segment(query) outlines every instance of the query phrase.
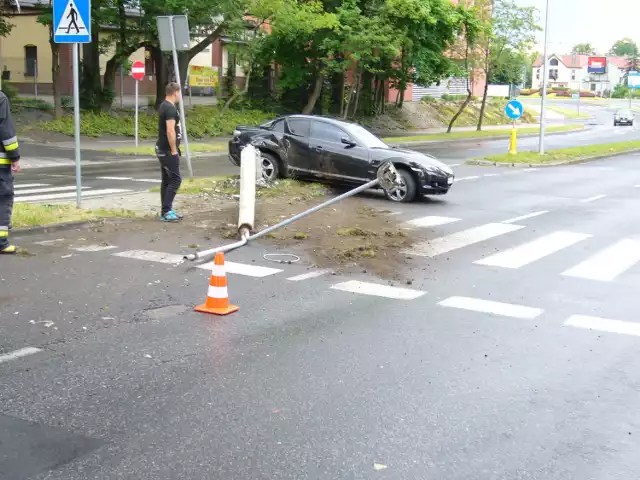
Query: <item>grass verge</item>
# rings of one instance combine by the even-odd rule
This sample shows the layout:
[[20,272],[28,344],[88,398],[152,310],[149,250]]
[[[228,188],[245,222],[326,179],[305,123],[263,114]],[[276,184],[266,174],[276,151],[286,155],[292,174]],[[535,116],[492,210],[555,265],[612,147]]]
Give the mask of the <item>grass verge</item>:
[[[498,129],[478,131],[455,131],[450,133],[432,134],[398,137],[389,137],[382,139],[386,142],[390,143],[415,142],[435,140],[458,139],[487,137],[500,136],[509,136],[512,129],[507,128],[503,129]],[[565,132],[584,129],[584,125],[559,125],[545,128],[545,132]],[[539,127],[523,127],[518,129],[518,134],[535,134],[539,133]]]
[[91,210],[79,209],[74,206],[68,205],[40,205],[19,203],[14,206],[12,221],[14,228],[19,228],[43,226],[62,223],[86,221],[99,220],[107,218],[133,218],[137,216],[134,212],[126,210],[109,210],[105,209]]
[[[146,146],[132,147],[119,147],[107,150],[110,152],[123,155],[134,155],[155,156],[155,148],[152,144]],[[189,149],[191,153],[206,153],[223,152],[227,151],[227,144],[223,142],[216,143],[189,143]]]
[[553,106],[546,106],[550,110],[563,115],[569,119],[584,119],[589,118],[589,115],[582,113],[578,113],[575,109]]
[[[286,197],[287,200],[305,200],[317,197],[324,196],[327,192],[327,187],[321,184],[316,183],[304,182],[293,179],[281,179],[263,188],[258,187],[255,196],[265,198]],[[203,195],[225,195],[227,196],[238,195],[240,190],[239,176],[215,176],[211,177],[200,177],[184,179],[178,194]],[[161,187],[152,187],[149,192],[159,192]]]
[[515,155],[503,154],[486,156],[480,159],[498,163],[512,164],[513,163],[536,164],[561,163],[583,160],[595,157],[610,155],[631,151],[640,150],[640,141],[630,141],[614,143],[593,145],[550,150],[546,154],[541,156],[536,152],[521,152]]

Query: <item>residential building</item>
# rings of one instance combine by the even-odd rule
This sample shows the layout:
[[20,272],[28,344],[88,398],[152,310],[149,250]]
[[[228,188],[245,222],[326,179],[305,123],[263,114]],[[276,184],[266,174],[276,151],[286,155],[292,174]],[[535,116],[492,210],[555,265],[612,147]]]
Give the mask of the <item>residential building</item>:
[[[551,54],[548,58],[548,87],[565,87],[591,91],[600,95],[606,95],[617,85],[623,81],[627,68],[627,58],[611,56],[610,57],[581,55],[565,55]],[[533,64],[532,75],[532,88],[537,89],[542,88],[543,62],[542,56],[539,55]],[[604,60],[605,69],[602,73],[589,72],[589,61],[590,57],[597,62]]]

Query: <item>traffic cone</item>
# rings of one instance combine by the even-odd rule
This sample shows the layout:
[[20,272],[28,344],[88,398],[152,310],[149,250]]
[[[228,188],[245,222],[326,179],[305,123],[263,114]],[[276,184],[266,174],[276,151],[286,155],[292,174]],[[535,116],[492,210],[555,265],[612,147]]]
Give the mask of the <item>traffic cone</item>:
[[195,307],[195,311],[205,313],[209,313],[217,315],[226,315],[238,311],[239,307],[235,305],[230,305],[229,300],[227,286],[226,273],[224,265],[224,254],[219,251],[215,256],[206,302]]

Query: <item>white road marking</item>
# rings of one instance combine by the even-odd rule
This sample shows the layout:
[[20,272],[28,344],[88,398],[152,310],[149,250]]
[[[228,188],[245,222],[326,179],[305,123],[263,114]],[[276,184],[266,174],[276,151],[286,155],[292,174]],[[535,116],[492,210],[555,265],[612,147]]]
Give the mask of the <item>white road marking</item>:
[[106,176],[104,177],[97,177],[97,179],[104,180],[110,180],[123,181],[132,180],[132,177],[112,177]]
[[456,163],[454,164],[448,164],[449,168],[450,166],[451,168],[460,166],[462,164]]
[[302,281],[310,279],[319,277],[332,272],[328,269],[323,269],[325,270],[317,270],[291,277],[287,278],[287,280],[294,281]]
[[482,176],[487,177],[493,177],[501,175],[496,173],[492,173],[490,174],[485,174]]
[[427,257],[432,257],[490,239],[505,234],[525,228],[524,226],[498,223],[491,223],[461,231],[447,236],[439,237],[429,241],[420,242],[414,245],[412,249],[403,251],[406,254]]
[[168,264],[177,264],[183,261],[183,255],[169,254],[169,253],[141,250],[131,250],[122,252],[114,253],[113,256],[121,257],[154,262]]
[[455,222],[461,220],[457,218],[435,216],[426,216],[422,217],[413,219],[406,222],[406,225],[422,228],[426,228],[436,226],[443,225]]
[[546,211],[539,211],[533,213],[517,217],[501,222],[506,224],[515,223],[519,221],[531,218],[542,215],[550,212]]
[[33,347],[27,347],[15,351],[0,355],[0,364],[6,362],[37,353],[43,350]]
[[475,264],[501,267],[506,268],[516,269],[540,259],[577,243],[591,237],[591,235],[564,231],[558,231],[510,249],[490,256],[474,262]]
[[603,194],[604,195],[598,195],[584,199],[580,200],[580,202],[585,203],[587,203],[601,199],[607,196]]
[[119,247],[116,246],[94,245],[86,245],[88,246],[77,247],[73,247],[70,249],[80,252],[97,252],[115,249]]
[[582,315],[573,315],[563,324],[566,326],[612,333],[636,336],[640,336],[640,323],[616,320],[602,318]]
[[64,239],[60,238],[58,239],[49,240],[34,242],[34,243],[39,245],[46,246],[51,245],[58,242],[64,241]]
[[[246,264],[233,262],[225,261],[225,266],[227,274],[234,274],[260,278],[276,274],[282,272],[282,270],[273,268]],[[213,262],[209,262],[196,267],[198,268],[208,270],[212,270]]]
[[155,183],[159,184],[162,183],[162,180],[158,179],[137,179],[135,178],[131,181],[138,182]]
[[[40,201],[64,199],[71,198],[75,198],[76,194],[74,191],[70,193],[63,193],[47,195],[38,195],[22,197],[16,197],[15,202],[25,202]],[[131,192],[131,190],[125,189],[104,189],[98,190],[86,191],[82,193],[82,198],[93,196],[97,196]]]
[[536,308],[513,304],[497,302],[468,297],[453,296],[438,303],[442,306],[486,313],[497,315],[523,319],[533,319],[539,316],[544,311]]
[[603,281],[610,281],[633,266],[640,261],[640,242],[632,239],[623,239],[603,250],[581,263],[564,272],[563,275],[568,276]]
[[352,280],[331,286],[332,289],[359,294],[404,300],[413,300],[426,294],[426,292],[372,283]]
[[28,188],[41,187],[50,186],[50,184],[34,183],[30,184],[15,184],[14,187],[16,190],[19,189]]
[[454,182],[456,182],[468,180],[474,180],[480,178],[479,176],[468,176],[466,177],[459,177],[454,179]]
[[[49,193],[76,190],[76,186],[74,185],[72,186],[56,187],[44,188],[40,188],[21,190],[17,190],[15,193],[16,196],[33,194],[42,193]],[[83,187],[84,190],[91,187]]]

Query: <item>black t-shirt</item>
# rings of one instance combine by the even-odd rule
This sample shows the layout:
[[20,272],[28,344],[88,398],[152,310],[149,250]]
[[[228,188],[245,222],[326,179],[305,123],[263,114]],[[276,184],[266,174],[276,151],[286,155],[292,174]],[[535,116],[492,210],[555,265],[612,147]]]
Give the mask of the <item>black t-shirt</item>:
[[159,118],[158,131],[159,131],[157,145],[159,150],[163,152],[170,152],[170,146],[167,136],[166,125],[167,120],[175,120],[176,147],[179,147],[181,138],[181,129],[179,113],[175,105],[171,102],[165,99],[158,109]]

